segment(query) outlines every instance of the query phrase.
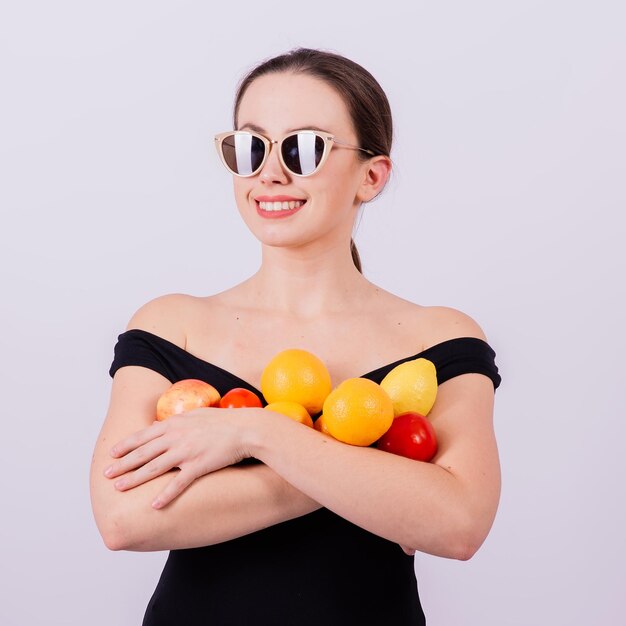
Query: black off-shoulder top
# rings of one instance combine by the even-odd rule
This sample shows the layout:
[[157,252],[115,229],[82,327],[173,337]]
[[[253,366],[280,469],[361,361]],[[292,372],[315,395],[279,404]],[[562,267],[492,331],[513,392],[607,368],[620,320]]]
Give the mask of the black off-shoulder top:
[[[407,556],[398,545],[371,533],[324,509],[220,544],[199,548],[171,551],[157,586],[149,602],[143,621],[143,626],[227,626],[255,626],[310,625],[343,626],[371,624],[402,626],[425,624],[416,581],[413,556]],[[261,391],[235,374],[201,359],[163,338],[143,330],[133,329],[119,335],[109,373],[113,377],[119,368],[131,365],[147,367],[161,374],[171,382],[187,378],[198,378],[210,383],[223,395],[234,387],[244,387],[254,392],[266,403]],[[463,337],[448,340],[362,375],[378,383],[397,365],[422,356],[435,364],[439,384],[465,373],[483,374],[491,379],[495,390],[501,383],[493,349],[485,342],[477,338]]]

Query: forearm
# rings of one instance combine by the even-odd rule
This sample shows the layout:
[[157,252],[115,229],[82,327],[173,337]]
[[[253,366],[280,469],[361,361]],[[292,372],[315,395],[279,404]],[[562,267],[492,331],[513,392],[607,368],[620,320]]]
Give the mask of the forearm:
[[[415,461],[375,449],[350,446],[278,417],[266,426],[261,426],[260,433],[253,445],[254,454],[296,488],[342,517],[371,532],[408,547],[435,555],[462,559],[469,558],[479,546],[491,525],[492,515],[490,510],[483,511],[473,504],[471,496],[453,473],[438,465]],[[290,446],[284,446],[283,441],[290,441]]]
[[156,510],[150,505],[156,496],[172,478],[172,471],[158,477],[129,491],[119,492],[107,478],[99,489],[99,502],[94,501],[94,510],[100,531],[108,547],[115,550],[152,551],[199,547],[227,541],[316,510],[321,506],[294,488],[267,466],[261,464],[252,466],[228,467],[199,478],[174,501],[163,509]]
[[[461,559],[470,558],[486,538],[497,509],[500,484],[499,465],[492,420],[493,400],[490,380],[475,373],[446,382],[429,417],[437,432],[439,449],[431,464],[416,461],[371,448],[362,448],[342,443],[277,413],[260,409],[200,409],[162,423],[156,423],[116,443],[112,453],[117,459],[108,470],[108,477],[124,476],[117,488],[126,490],[112,497],[113,484],[98,502],[115,501],[108,527],[115,545],[139,551],[205,545],[226,540],[314,510],[318,503],[366,530],[406,547],[435,555]],[[231,465],[247,455],[259,459],[268,467],[238,468]],[[183,468],[175,481],[160,476],[174,466]],[[103,436],[98,448],[101,458],[112,458],[105,452],[107,439]],[[163,508],[155,511],[151,505],[156,495]],[[103,479],[104,461],[94,475]],[[131,491],[136,497],[125,499]],[[164,511],[172,516],[159,517]]]

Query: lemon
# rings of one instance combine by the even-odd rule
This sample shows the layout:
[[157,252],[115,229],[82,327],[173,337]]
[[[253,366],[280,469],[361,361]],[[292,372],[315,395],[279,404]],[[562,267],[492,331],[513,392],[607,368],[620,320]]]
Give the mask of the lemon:
[[326,399],[323,406],[323,421],[322,425],[332,437],[346,443],[361,446],[368,446],[375,442],[390,428],[394,417],[393,404],[387,393],[375,382],[365,378],[351,378],[344,381],[333,390]]
[[435,401],[437,393],[437,375],[435,365],[429,360],[422,358],[418,358],[399,365],[392,369],[383,379],[380,384],[390,397],[393,403],[395,416],[408,412],[415,412],[425,416],[430,412]]
[[279,353],[272,358],[263,371],[261,379],[261,390],[268,403],[283,401],[295,402],[302,405],[311,416],[320,411],[326,398],[332,389],[331,377],[324,363],[315,355],[305,350],[299,349],[288,349]]

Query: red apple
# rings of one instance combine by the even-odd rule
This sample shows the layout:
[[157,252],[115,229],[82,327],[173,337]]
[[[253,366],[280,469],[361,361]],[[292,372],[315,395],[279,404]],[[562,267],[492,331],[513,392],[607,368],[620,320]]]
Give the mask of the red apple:
[[219,405],[220,399],[220,394],[213,386],[201,380],[195,379],[185,379],[175,383],[161,395],[157,403],[157,412],[156,419],[160,421],[164,420],[171,416],[199,408]]

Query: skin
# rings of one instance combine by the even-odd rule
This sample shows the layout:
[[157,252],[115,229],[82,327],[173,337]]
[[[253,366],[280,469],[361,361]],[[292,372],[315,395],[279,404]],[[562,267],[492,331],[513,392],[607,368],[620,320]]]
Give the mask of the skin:
[[[500,492],[500,470],[493,426],[493,384],[480,374],[463,374],[440,385],[436,404],[429,416],[438,435],[439,451],[431,463],[422,463],[374,449],[346,445],[279,414],[261,409],[201,409],[161,422],[153,422],[156,399],[171,383],[150,369],[132,366],[119,369],[114,378],[109,410],[95,448],[91,474],[91,494],[95,518],[106,545],[111,549],[160,550],[202,546],[220,542],[308,513],[323,506],[371,532],[398,543],[409,554],[416,550],[466,561],[485,540],[495,516]],[[328,365],[333,385],[451,338],[468,336],[486,339],[478,324],[454,308],[417,306],[377,287],[356,270],[348,246],[359,207],[382,191],[392,166],[387,156],[360,160],[355,151],[335,146],[322,170],[310,177],[298,178],[283,169],[273,149],[261,172],[251,178],[233,178],[235,200],[242,218],[261,245],[262,263],[254,276],[226,291],[202,299],[175,293],[146,303],[131,319],[127,328],[142,328],[232,372],[259,388],[263,365],[280,350],[297,346],[315,353]],[[329,131],[342,141],[357,145],[356,133],[342,98],[323,81],[301,74],[274,74],[256,79],[243,97],[238,116],[239,129],[252,124],[273,140],[283,137],[290,129],[316,126]],[[256,214],[256,196],[282,194],[307,200],[303,209],[285,220],[267,220]],[[232,468],[235,462],[254,455],[263,465]]]

